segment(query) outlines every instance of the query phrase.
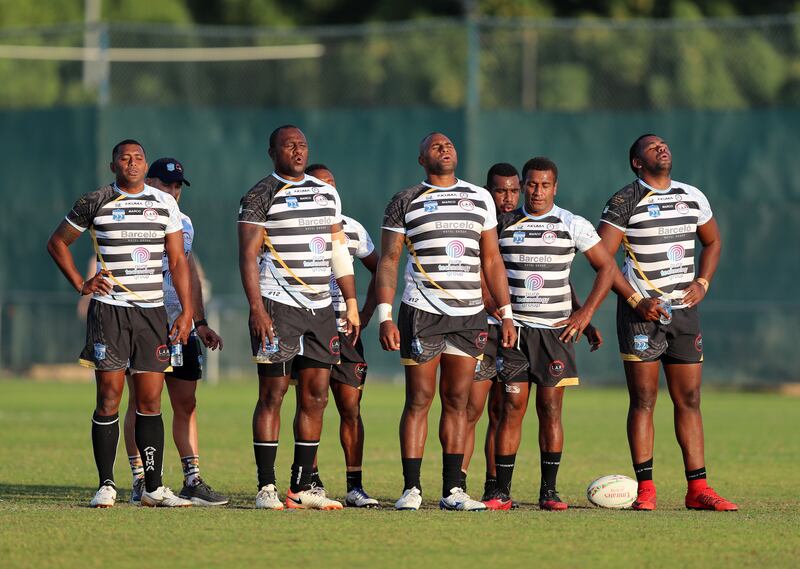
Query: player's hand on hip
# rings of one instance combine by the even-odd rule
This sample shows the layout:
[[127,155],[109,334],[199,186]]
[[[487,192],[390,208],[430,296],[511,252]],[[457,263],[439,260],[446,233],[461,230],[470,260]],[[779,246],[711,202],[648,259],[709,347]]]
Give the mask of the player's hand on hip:
[[644,298],[636,306],[635,311],[643,320],[650,321],[657,321],[662,316],[669,319],[670,315],[662,306],[660,299],[656,298]]
[[173,344],[186,344],[188,341],[189,335],[192,329],[192,321],[191,314],[186,312],[182,312],[175,321],[170,331],[170,339]]
[[249,318],[249,326],[252,337],[259,337],[260,345],[265,348],[267,343],[273,343],[274,335],[273,321],[265,309],[255,310],[251,308]]
[[382,347],[385,351],[396,351],[400,349],[400,335],[399,330],[393,321],[389,320],[380,323],[379,336]]
[[601,334],[599,330],[590,323],[585,327],[583,333],[587,338],[590,345],[590,352],[595,351],[601,347],[604,341]]
[[688,308],[701,302],[704,298],[706,294],[706,290],[702,284],[695,280],[684,290],[682,301]]
[[559,337],[562,342],[570,342],[577,343],[580,339],[580,337],[584,330],[590,323],[592,313],[583,307],[571,313],[568,318],[555,323],[553,326],[556,328],[565,327]]
[[511,348],[516,344],[517,338],[517,331],[511,318],[501,319],[502,325],[502,347],[507,348]]
[[222,349],[223,347],[223,342],[221,337],[212,329],[206,325],[200,325],[195,328],[197,335],[205,346],[211,350]]
[[109,279],[111,276],[111,271],[103,269],[100,269],[93,277],[88,280],[84,281],[80,291],[80,295],[87,295],[96,293],[102,295],[106,295],[112,292],[113,286]]

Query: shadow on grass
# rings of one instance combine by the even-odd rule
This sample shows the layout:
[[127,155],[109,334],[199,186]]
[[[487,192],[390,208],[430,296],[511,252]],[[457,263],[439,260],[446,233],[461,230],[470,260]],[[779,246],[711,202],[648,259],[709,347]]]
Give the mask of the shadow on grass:
[[0,483],[0,501],[14,502],[75,504],[85,502],[87,505],[95,489],[94,487],[82,486],[47,485],[35,484],[28,485],[22,484],[10,484]]

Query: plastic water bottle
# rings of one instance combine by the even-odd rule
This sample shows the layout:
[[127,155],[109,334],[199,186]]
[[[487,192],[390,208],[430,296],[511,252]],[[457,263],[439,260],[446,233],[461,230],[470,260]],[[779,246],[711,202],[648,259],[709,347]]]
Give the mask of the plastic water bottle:
[[183,352],[181,343],[176,343],[170,345],[170,365],[173,367],[179,367],[183,366]]
[[257,363],[270,363],[270,357],[279,351],[279,336],[273,336],[273,343],[267,342],[265,344],[261,344],[258,351],[256,355],[256,359]]
[[672,301],[668,298],[662,297],[659,302],[661,306],[668,314],[668,316],[660,315],[659,320],[661,324],[665,325],[669,325],[672,321]]

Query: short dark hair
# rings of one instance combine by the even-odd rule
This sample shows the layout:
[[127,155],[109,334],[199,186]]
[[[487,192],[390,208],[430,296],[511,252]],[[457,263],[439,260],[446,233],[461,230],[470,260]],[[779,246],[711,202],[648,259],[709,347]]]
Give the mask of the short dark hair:
[[291,129],[295,129],[300,130],[299,127],[292,124],[287,124],[280,126],[273,130],[269,137],[269,149],[275,149],[275,144],[277,137],[282,130]]
[[634,141],[629,150],[629,166],[634,173],[638,175],[638,171],[633,167],[632,162],[633,158],[640,158],[640,144],[642,140],[648,137],[652,136],[657,137],[658,135],[651,133],[647,133],[641,135]]
[[121,147],[127,145],[137,145],[141,148],[143,153],[146,155],[145,149],[141,143],[134,139],[126,139],[119,142],[113,147],[112,152],[112,161],[115,160]]
[[307,174],[309,174],[314,171],[319,170],[328,170],[329,172],[333,172],[327,166],[321,163],[316,163],[310,165],[306,167],[305,172]]
[[532,158],[525,163],[523,167],[522,174],[523,179],[526,178],[527,174],[530,170],[543,171],[552,171],[554,178],[554,182],[557,182],[558,178],[558,169],[556,164],[549,158],[540,156]]
[[516,176],[519,179],[519,174],[516,168],[512,164],[504,162],[498,163],[491,166],[487,173],[486,184],[486,189],[490,188],[493,176],[508,177]]
[[426,135],[420,140],[419,147],[420,154],[422,154],[424,145],[426,144],[429,139],[435,135],[439,134],[446,137],[447,135],[439,131],[432,131]]

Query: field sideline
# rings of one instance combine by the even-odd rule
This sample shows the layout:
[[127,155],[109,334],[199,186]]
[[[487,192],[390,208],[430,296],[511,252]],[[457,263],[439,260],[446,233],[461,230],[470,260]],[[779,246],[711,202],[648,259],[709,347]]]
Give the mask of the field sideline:
[[[632,474],[625,436],[626,395],[622,389],[575,389],[565,397],[566,446],[559,479],[559,491],[572,508],[564,513],[541,512],[533,505],[538,489],[538,458],[535,413],[527,418],[514,481],[514,496],[524,504],[519,511],[476,513],[440,512],[436,507],[440,490],[441,457],[437,437],[438,408],[433,411],[423,472],[424,511],[400,513],[390,508],[402,488],[397,427],[403,399],[402,386],[368,382],[363,405],[366,434],[364,480],[366,489],[384,504],[383,511],[303,512],[265,512],[252,509],[256,487],[250,428],[256,380],[246,383],[224,383],[199,389],[199,419],[202,475],[215,487],[233,496],[233,505],[223,509],[157,510],[127,506],[130,476],[121,440],[115,469],[121,500],[112,510],[97,511],[86,507],[97,485],[88,432],[95,390],[89,385],[0,381],[0,567],[168,567],[253,566],[394,567],[453,564],[462,567],[511,567],[534,563],[539,567],[787,567],[800,555],[800,501],[797,490],[800,447],[800,400],[777,395],[707,391],[703,400],[709,480],[718,491],[741,505],[738,513],[687,512],[683,507],[684,482],[679,450],[674,440],[670,399],[662,391],[657,412],[655,475],[659,490],[659,510],[652,513],[592,509],[583,495],[588,482],[602,474]],[[344,464],[338,441],[338,420],[331,400],[320,452],[320,471],[330,494],[344,496]],[[285,401],[284,429],[276,467],[282,492],[287,484],[292,452],[290,421],[295,399],[290,393]],[[177,491],[181,485],[180,466],[170,436],[168,415],[164,481]],[[479,447],[469,471],[469,492],[480,497],[484,475],[483,452]],[[486,427],[478,426],[480,445]]]

